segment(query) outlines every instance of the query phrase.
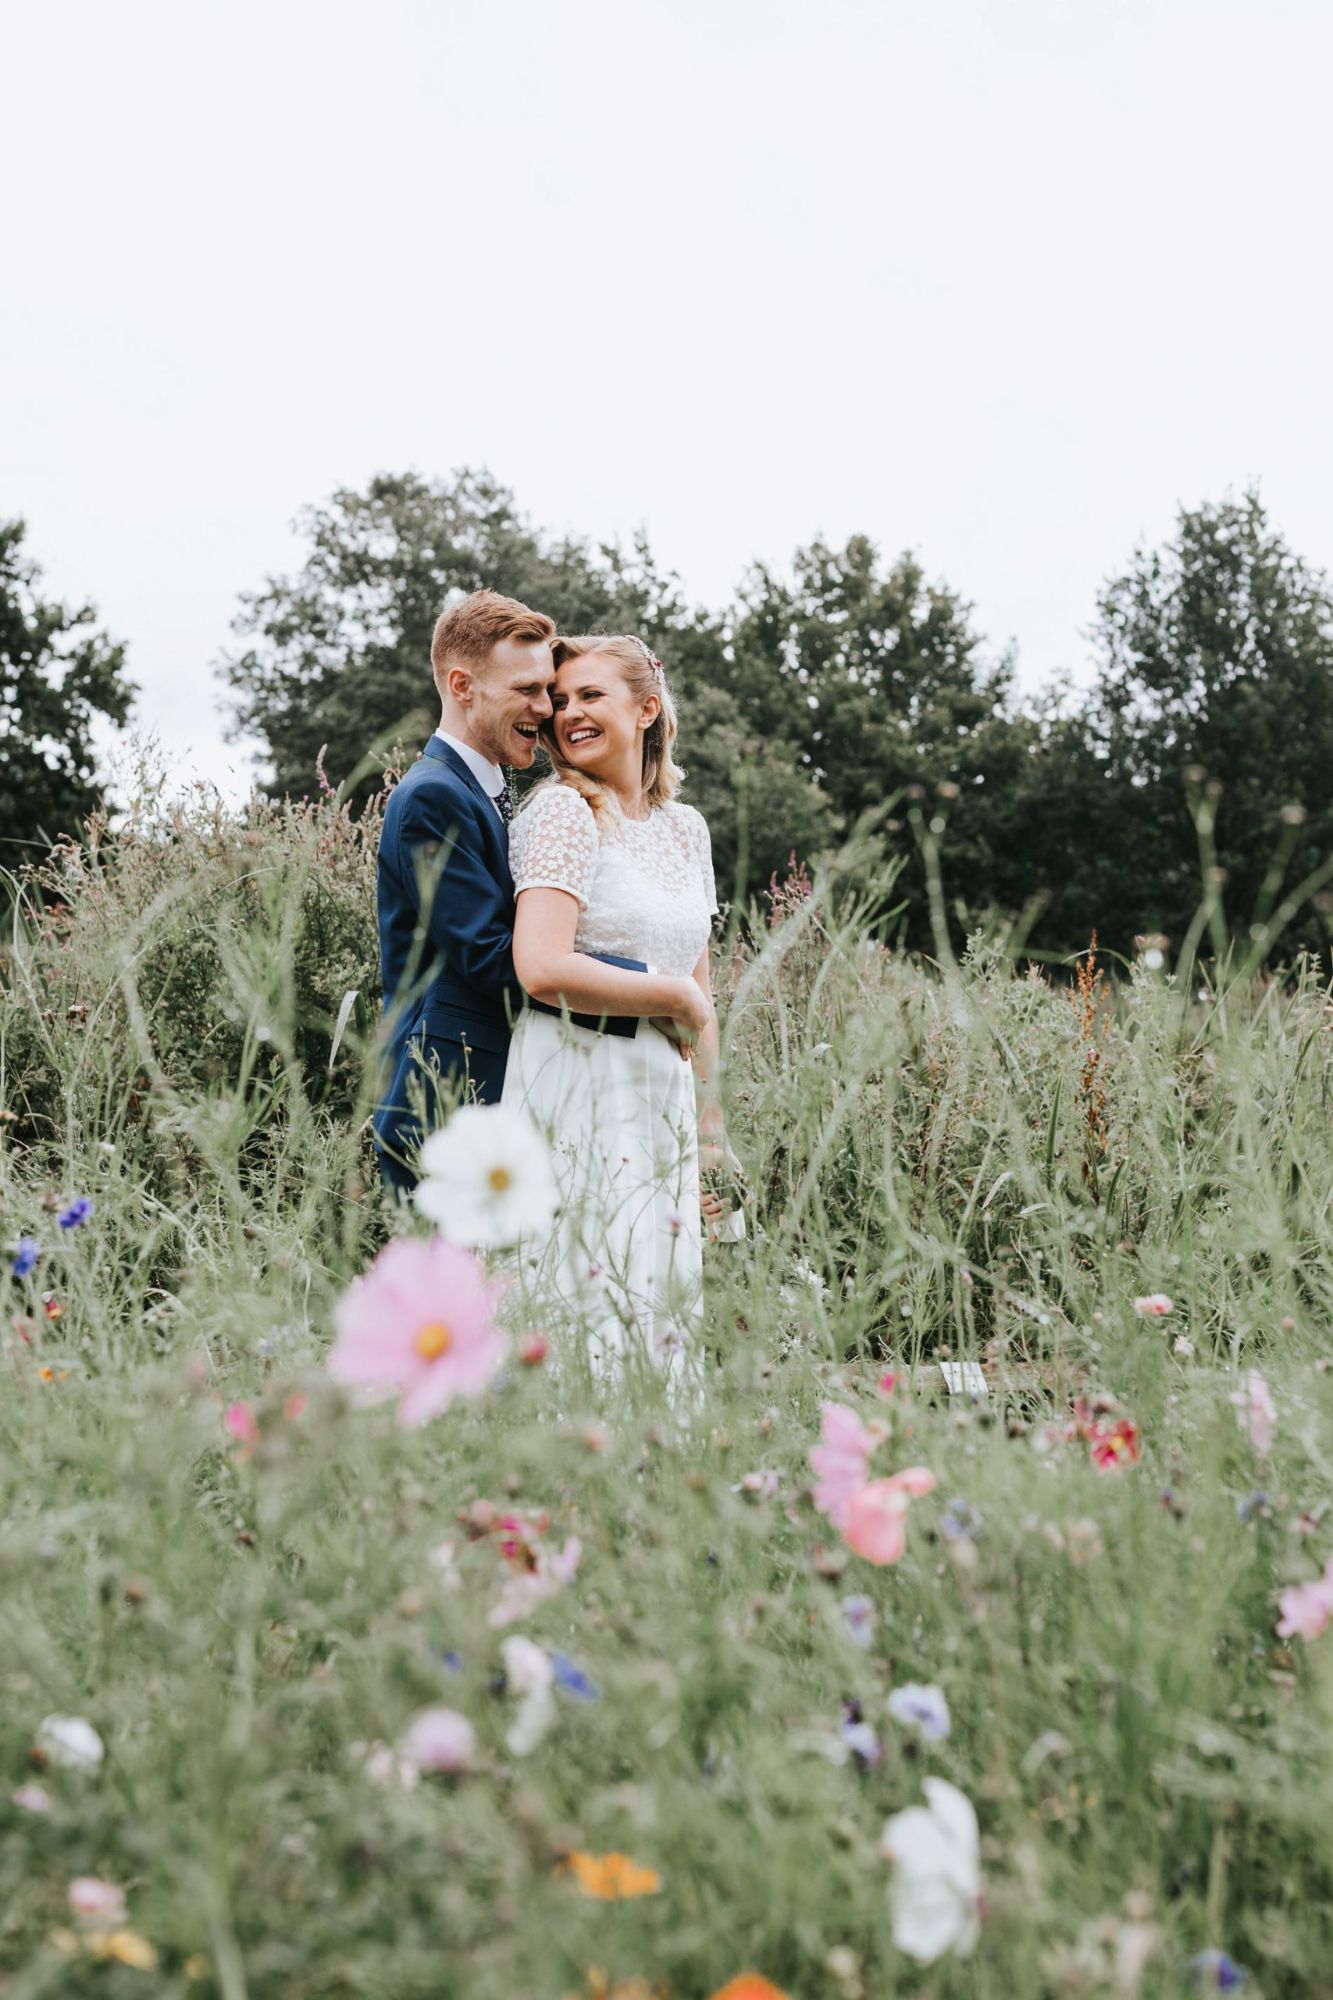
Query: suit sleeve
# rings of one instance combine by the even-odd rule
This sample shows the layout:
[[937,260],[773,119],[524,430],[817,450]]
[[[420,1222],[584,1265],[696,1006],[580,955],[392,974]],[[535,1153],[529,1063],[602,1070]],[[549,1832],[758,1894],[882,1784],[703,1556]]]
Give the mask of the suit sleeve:
[[498,999],[519,992],[513,966],[512,901],[488,866],[475,813],[455,808],[444,787],[422,788],[415,793],[405,812],[400,831],[402,873],[418,909],[424,912],[429,941],[466,983]]

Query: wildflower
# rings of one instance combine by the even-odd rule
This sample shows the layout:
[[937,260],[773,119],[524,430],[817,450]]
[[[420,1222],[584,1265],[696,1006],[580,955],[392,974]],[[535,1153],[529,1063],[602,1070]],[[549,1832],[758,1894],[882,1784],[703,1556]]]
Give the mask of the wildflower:
[[789,2000],[789,1996],[761,1974],[751,1972],[741,1972],[711,1996],[709,2000]]
[[294,1391],[285,1398],[283,1405],[283,1418],[289,1422],[298,1421],[308,1408],[309,1398],[304,1391]]
[[361,1761],[366,1774],[376,1785],[398,1784],[405,1791],[414,1790],[419,1782],[420,1773],[417,1766],[382,1741],[369,1744],[355,1742],[349,1745],[349,1753]]
[[901,1724],[914,1730],[926,1741],[941,1741],[950,1735],[951,1723],[946,1697],[938,1686],[908,1683],[891,1690],[887,1703],[889,1714]]
[[1258,1371],[1249,1371],[1245,1376],[1242,1388],[1231,1393],[1229,1400],[1236,1408],[1238,1426],[1248,1434],[1251,1443],[1261,1458],[1269,1454],[1277,1413],[1270,1390],[1264,1377]]
[[883,1754],[878,1737],[872,1726],[864,1720],[860,1703],[854,1699],[843,1702],[843,1713],[838,1729],[838,1738],[862,1770],[872,1768],[880,1762]]
[[601,1698],[601,1690],[594,1681],[568,1656],[557,1649],[552,1651],[550,1657],[556,1685],[574,1698],[586,1702],[595,1702]]
[[11,1794],[12,1803],[20,1809],[33,1814],[45,1814],[51,1810],[52,1798],[45,1788],[35,1783],[29,1783],[17,1787]]
[[468,1770],[474,1762],[476,1746],[475,1733],[469,1720],[457,1711],[442,1705],[422,1710],[410,1724],[400,1744],[400,1755],[403,1762],[423,1774],[454,1774]]
[[513,1756],[527,1755],[538,1747],[557,1717],[552,1688],[554,1669],[552,1661],[541,1648],[522,1636],[514,1635],[503,1641],[502,1651],[507,1689],[520,1697],[518,1713],[505,1738],[506,1746]]
[[121,1888],[98,1877],[85,1876],[73,1879],[68,1886],[68,1899],[71,1912],[80,1922],[103,1926],[121,1924],[126,1914],[125,1895]]
[[338,1336],[326,1363],[334,1380],[375,1390],[400,1390],[398,1421],[417,1426],[443,1411],[456,1396],[479,1396],[501,1363],[505,1344],[489,1318],[499,1287],[486,1281],[475,1258],[436,1236],[425,1242],[403,1238],[392,1240],[379,1254],[370,1270],[352,1284],[339,1302],[335,1316]]
[[1210,1949],[1200,1953],[1189,1963],[1201,1988],[1221,1992],[1235,1992],[1245,1985],[1248,1977],[1247,1969],[1235,1962],[1223,1951]]
[[139,1971],[154,1971],[157,1965],[157,1952],[148,1940],[128,1929],[92,1932],[88,1939],[89,1950],[99,1959],[109,1959]]
[[1304,1584],[1290,1586],[1280,1591],[1278,1601],[1281,1618],[1276,1628],[1278,1636],[1284,1638],[1298,1636],[1309,1642],[1320,1636],[1333,1618],[1333,1558],[1329,1558],[1321,1578]]
[[544,1548],[534,1535],[531,1540],[509,1538],[501,1543],[502,1552],[516,1565],[515,1571],[504,1583],[488,1616],[488,1623],[494,1628],[500,1628],[528,1615],[536,1604],[553,1595],[574,1577],[581,1558],[581,1540],[577,1537],[568,1537],[558,1554]]
[[770,1500],[775,1497],[779,1489],[779,1475],[775,1469],[764,1468],[749,1472],[743,1476],[735,1490],[750,1498],[761,1500]]
[[869,1459],[877,1446],[888,1434],[886,1426],[877,1421],[868,1426],[848,1407],[831,1401],[821,1404],[821,1443],[810,1450],[810,1464],[818,1479],[813,1496],[814,1506],[840,1530],[845,1530],[852,1498],[867,1483]]
[[1263,1489],[1256,1489],[1237,1502],[1237,1517],[1244,1524],[1257,1517],[1267,1518],[1269,1511],[1269,1494]]
[[231,1436],[242,1444],[253,1447],[259,1440],[259,1426],[252,1406],[246,1401],[231,1404],[224,1413],[224,1427]]
[[948,1503],[940,1519],[940,1531],[947,1539],[955,1541],[966,1538],[975,1538],[981,1528],[981,1516],[964,1498],[955,1498]]
[[571,1873],[580,1892],[587,1897],[600,1900],[626,1900],[656,1893],[660,1887],[660,1877],[654,1869],[638,1863],[623,1853],[614,1852],[599,1856],[574,1849],[556,1871]]
[[543,1335],[535,1331],[522,1337],[518,1349],[518,1357],[521,1364],[527,1367],[540,1366],[546,1359],[549,1351],[547,1342]]
[[20,1237],[16,1246],[12,1266],[13,1276],[20,1279],[25,1277],[36,1267],[40,1254],[39,1246],[34,1238],[25,1235]]
[[1173,1342],[1173,1353],[1182,1359],[1193,1359],[1196,1352],[1195,1344],[1185,1334],[1179,1334]]
[[1165,1317],[1173,1311],[1173,1300],[1164,1293],[1155,1293],[1144,1297],[1134,1298],[1133,1307],[1136,1313],[1143,1317]]
[[69,1231],[80,1227],[90,1219],[93,1212],[93,1203],[90,1197],[82,1195],[74,1198],[66,1208],[57,1216],[59,1229]]
[[474,1248],[497,1248],[515,1244],[523,1237],[540,1237],[553,1219],[559,1199],[548,1147],[527,1115],[508,1105],[467,1105],[456,1111],[445,1126],[427,1137],[420,1154],[421,1179],[414,1194],[416,1205],[452,1242]]
[[854,1644],[867,1651],[873,1642],[877,1620],[877,1613],[873,1600],[864,1594],[854,1594],[843,1597],[840,1607],[846,1622],[848,1633]]
[[979,1839],[975,1812],[967,1797],[947,1781],[932,1776],[923,1782],[928,1805],[912,1807],[891,1816],[882,1833],[881,1853],[895,1865],[891,1893],[892,1931],[895,1946],[922,1965],[932,1963],[950,1949],[964,1957],[974,1949],[979,1935],[980,1908]]
[[932,1491],[936,1483],[935,1476],[925,1467],[911,1467],[891,1476],[871,1482],[854,1495],[847,1510],[844,1537],[854,1552],[879,1565],[895,1564],[905,1551],[906,1517],[911,1499]]
[[83,1718],[52,1714],[43,1719],[38,1729],[34,1747],[41,1759],[52,1766],[91,1773],[99,1768],[104,1758],[104,1745],[97,1731]]
[[1119,1419],[1113,1424],[1107,1424],[1097,1412],[1099,1406],[1080,1399],[1074,1406],[1073,1434],[1083,1437],[1088,1443],[1092,1462],[1100,1470],[1118,1470],[1127,1465],[1137,1463],[1140,1455],[1139,1433],[1136,1425],[1128,1418]]
[[48,1321],[55,1322],[62,1318],[64,1313],[64,1306],[54,1292],[43,1293],[42,1300],[44,1315]]

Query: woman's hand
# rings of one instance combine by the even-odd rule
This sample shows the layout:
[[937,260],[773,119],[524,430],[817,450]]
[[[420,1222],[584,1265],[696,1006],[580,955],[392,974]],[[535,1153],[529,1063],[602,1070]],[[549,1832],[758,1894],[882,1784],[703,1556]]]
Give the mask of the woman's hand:
[[675,981],[679,993],[668,1017],[653,1016],[654,1023],[673,1044],[684,1061],[690,1060],[696,1043],[713,1018],[712,1000],[691,976]]

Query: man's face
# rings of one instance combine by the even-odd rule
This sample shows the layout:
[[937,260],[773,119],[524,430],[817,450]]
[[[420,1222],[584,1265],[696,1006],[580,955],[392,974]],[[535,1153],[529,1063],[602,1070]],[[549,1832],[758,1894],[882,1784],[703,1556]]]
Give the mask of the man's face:
[[468,711],[473,746],[494,762],[524,771],[532,765],[537,747],[539,726],[552,715],[550,692],[553,675],[550,643],[542,640],[526,641],[510,638],[496,644],[485,672],[471,680],[471,700]]

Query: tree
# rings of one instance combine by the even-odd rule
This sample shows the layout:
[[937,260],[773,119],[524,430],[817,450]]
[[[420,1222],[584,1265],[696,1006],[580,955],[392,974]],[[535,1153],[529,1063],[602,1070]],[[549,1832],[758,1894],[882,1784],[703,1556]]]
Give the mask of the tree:
[[99,800],[91,736],[94,716],[101,714],[117,725],[125,723],[137,689],[124,674],[124,648],[91,628],[97,614],[89,604],[75,609],[45,601],[39,593],[40,570],[22,551],[26,525],[18,520],[0,521],[0,865],[11,869],[39,856],[59,834],[73,833]]
[[235,628],[253,643],[223,661],[222,672],[235,694],[236,729],[256,732],[266,742],[276,792],[311,790],[319,750],[328,744],[327,771],[335,783],[345,780],[375,746],[400,733],[410,743],[423,739],[439,718],[428,659],[433,625],[449,593],[487,586],[549,613],[565,631],[628,630],[659,638],[688,622],[675,578],[660,575],[642,537],[629,550],[568,540],[547,544],[517,511],[512,495],[485,472],[462,471],[449,482],[430,482],[414,474],[377,476],[362,493],[341,489],[326,505],[305,510],[298,522],[312,546],[297,575],[270,578],[262,590],[245,598]]
[[942,859],[946,890],[975,909],[990,900],[999,865],[992,838],[1001,820],[995,795],[1026,755],[1027,733],[1006,711],[1014,671],[1008,658],[986,662],[968,605],[944,585],[928,585],[921,565],[908,553],[886,568],[873,541],[856,535],[839,551],[819,541],[796,554],[790,584],[760,565],[744,583],[734,642],[736,665],[731,685],[751,729],[786,740],[844,821],[896,797],[897,835],[909,858],[902,886],[912,902],[911,936],[929,942],[922,858],[901,822],[919,804],[927,821],[943,819]]
[[[1091,715],[1107,804],[1092,866],[1107,932],[1124,949],[1137,931],[1161,930],[1178,943],[1200,902],[1203,888],[1195,809],[1216,810],[1216,856],[1230,928],[1244,935],[1275,901],[1270,872],[1281,855],[1284,890],[1317,872],[1333,855],[1333,601],[1327,577],[1301,560],[1272,528],[1256,491],[1181,513],[1174,538],[1158,550],[1137,549],[1129,569],[1105,587],[1098,604],[1099,675]],[[1318,903],[1306,906],[1286,932],[1285,949],[1326,940],[1329,882]]]

